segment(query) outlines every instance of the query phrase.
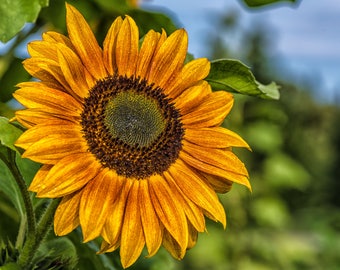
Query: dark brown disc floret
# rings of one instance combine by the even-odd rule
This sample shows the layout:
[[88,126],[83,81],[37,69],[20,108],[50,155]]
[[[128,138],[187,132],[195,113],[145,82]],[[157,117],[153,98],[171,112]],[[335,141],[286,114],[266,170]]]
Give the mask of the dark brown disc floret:
[[114,75],[98,81],[94,87],[89,91],[89,96],[85,99],[81,119],[82,130],[90,152],[96,157],[103,166],[115,170],[118,175],[139,179],[146,178],[154,174],[160,174],[168,169],[176,160],[182,147],[182,140],[184,132],[181,121],[181,115],[169,98],[164,93],[162,89],[137,78]]

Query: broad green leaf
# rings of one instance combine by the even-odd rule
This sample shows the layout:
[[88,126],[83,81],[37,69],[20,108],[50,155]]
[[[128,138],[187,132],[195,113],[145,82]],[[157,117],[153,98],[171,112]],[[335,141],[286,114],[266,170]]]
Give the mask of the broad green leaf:
[[24,208],[24,204],[21,195],[20,191],[13,176],[10,171],[5,164],[0,159],[0,192],[2,192],[8,197],[15,207],[21,217],[23,217],[25,211]]
[[[29,185],[38,169],[40,165],[28,159],[22,159],[18,150],[14,145],[14,144],[18,137],[22,134],[22,130],[10,123],[8,119],[4,117],[0,117],[0,155],[8,161],[8,147],[12,151],[16,151],[16,162],[21,174],[23,177],[27,185]],[[20,215],[22,216],[24,212],[24,208],[23,203],[19,189],[13,176],[10,171],[7,167],[5,163],[0,161],[0,191],[6,194],[17,210]]]
[[211,69],[209,74],[206,79],[210,84],[214,90],[224,90],[230,92],[240,93],[245,95],[256,96],[267,99],[279,99],[279,87],[273,82],[268,85],[264,85],[256,81],[256,80],[249,67],[237,60],[227,59],[223,59],[219,60],[211,61]]
[[17,149],[14,145],[15,142],[22,133],[22,130],[10,123],[8,119],[4,117],[0,117],[0,141],[1,145],[5,146],[19,153]]
[[0,41],[5,42],[9,41],[12,38],[21,30],[25,23],[30,22],[35,22],[42,7],[48,6],[49,0],[0,0]]
[[250,7],[257,7],[271,4],[275,3],[284,2],[291,2],[295,3],[298,1],[296,0],[244,0],[245,3]]

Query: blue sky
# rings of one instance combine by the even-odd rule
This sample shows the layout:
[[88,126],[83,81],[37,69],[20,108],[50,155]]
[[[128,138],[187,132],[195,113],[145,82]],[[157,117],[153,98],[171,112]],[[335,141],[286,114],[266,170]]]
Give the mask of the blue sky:
[[282,66],[291,71],[291,80],[296,81],[303,77],[311,77],[320,88],[317,96],[326,101],[332,101],[335,97],[340,98],[340,0],[302,0],[299,5],[277,5],[273,8],[250,10],[244,7],[241,1],[235,0],[155,0],[149,1],[145,0],[142,6],[154,9],[165,8],[174,14],[182,25],[189,33],[189,50],[197,57],[204,57],[205,49],[204,32],[213,30],[214,26],[212,14],[223,14],[227,9],[237,10],[245,24],[259,21],[263,24],[268,24],[274,32],[276,50],[282,60]]

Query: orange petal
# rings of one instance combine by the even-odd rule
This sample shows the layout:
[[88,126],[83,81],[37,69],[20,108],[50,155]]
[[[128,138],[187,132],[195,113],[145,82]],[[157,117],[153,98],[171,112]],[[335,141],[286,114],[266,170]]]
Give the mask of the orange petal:
[[49,164],[55,164],[61,159],[66,156],[79,153],[87,153],[87,147],[80,134],[81,133],[68,133],[61,136],[58,134],[52,134],[45,137],[34,143],[28,147],[21,157],[28,158],[32,160],[40,163]]
[[51,134],[59,135],[61,137],[66,136],[70,133],[76,135],[78,138],[77,133],[81,134],[81,127],[78,125],[76,125],[69,121],[57,119],[53,120],[49,120],[48,124],[40,124],[36,126],[25,131],[18,139],[15,144],[15,145],[24,149],[28,148],[29,146]]
[[226,193],[230,191],[232,187],[233,182],[222,177],[216,176],[217,175],[212,175],[202,172],[198,172],[207,183],[218,193]]
[[107,76],[107,73],[104,65],[102,51],[98,44],[96,39],[90,27],[84,18],[77,9],[67,3],[66,4],[66,14],[67,28],[70,39],[83,63],[86,67],[89,72],[97,79],[104,78]]
[[56,45],[57,44],[44,41],[35,41],[28,43],[27,48],[28,52],[31,57],[41,58],[45,58],[50,59],[56,62],[58,61],[57,55],[56,50],[57,52]]
[[80,222],[82,229],[83,234],[84,242],[87,242],[99,236],[106,221],[107,216],[112,212],[113,205],[117,195],[120,190],[115,172],[104,169],[90,182],[84,187],[84,191],[81,198],[79,214],[80,218]]
[[165,230],[164,233],[163,241],[162,243],[164,247],[175,259],[179,260],[183,259],[184,255],[185,255],[186,249],[183,249],[178,243],[172,236],[169,232]]
[[[53,166],[54,165],[46,164],[45,164],[41,166],[41,167],[35,175],[34,178],[31,183],[28,190],[31,191],[35,190],[34,189],[34,187],[39,186],[44,180]],[[32,186],[33,188],[33,189],[31,188]]]
[[172,192],[176,193],[176,197],[181,205],[188,219],[197,231],[203,232],[205,229],[205,221],[204,216],[200,207],[199,207],[189,199],[177,184],[176,182],[171,175],[167,172],[165,172],[164,175],[172,191]]
[[233,105],[233,98],[232,94],[222,91],[217,91],[219,92],[214,92],[207,96],[205,101],[202,103],[191,112],[183,116],[182,123],[186,126],[194,128],[202,127],[206,127],[217,126],[221,124],[230,111]]
[[57,52],[59,63],[64,76],[70,87],[72,91],[72,95],[74,92],[81,100],[88,95],[89,90],[85,75],[85,69],[81,61],[78,57],[73,51],[63,44],[59,44]]
[[159,219],[167,230],[177,242],[181,248],[184,253],[187,246],[188,235],[187,226],[187,220],[184,212],[178,200],[162,176],[159,175],[155,175],[150,177],[149,183],[150,193],[152,202]]
[[[180,189],[186,196],[188,198],[197,205],[211,214],[215,218],[213,219],[222,223],[225,228],[226,224],[226,218],[224,209],[217,196],[214,190],[209,187],[197,174],[182,162],[179,160],[168,169],[173,179],[176,183]],[[185,181],[182,180],[185,179]]]
[[145,245],[145,241],[144,237],[142,224],[140,215],[139,202],[139,185],[140,181],[135,180],[130,190],[127,201],[126,206],[124,217],[124,221],[121,234],[121,239],[120,254],[122,266],[126,268],[133,264],[137,260],[141,253]]
[[148,73],[150,69],[150,64],[155,53],[156,49],[158,45],[158,42],[161,36],[160,34],[152,30],[150,30],[144,37],[139,56],[136,69],[136,77],[146,78]]
[[183,115],[187,114],[193,110],[203,102],[206,98],[212,91],[210,85],[205,81],[200,81],[191,87],[186,89],[185,91],[174,100],[176,108],[180,110],[181,114]]
[[200,58],[192,61],[186,64],[180,72],[176,78],[176,79],[171,81],[169,86],[164,89],[166,94],[168,94],[171,98],[175,98],[180,94],[186,89],[192,86],[199,81],[203,80],[209,74],[210,68],[210,62],[205,58]]
[[112,24],[105,38],[103,45],[103,51],[104,63],[109,74],[114,74],[114,73],[117,68],[115,58],[115,52],[117,40],[117,36],[123,22],[122,18],[118,16]]
[[136,24],[132,18],[127,15],[123,22],[117,37],[116,52],[116,62],[119,75],[125,75],[129,76],[134,75],[136,67],[138,56],[138,49],[139,35],[138,28]]
[[100,249],[97,253],[97,254],[101,254],[107,252],[112,252],[119,248],[120,244],[120,238],[113,244],[111,244],[107,242],[104,240],[102,241]]
[[139,202],[139,206],[143,228],[145,240],[148,252],[148,257],[153,256],[159,249],[162,242],[162,237],[163,231],[161,227],[160,223],[153,206],[150,196],[148,185],[148,180],[140,180]]
[[196,244],[198,237],[198,233],[196,229],[190,224],[188,224],[189,226],[188,230],[189,232],[188,237],[189,235],[188,240],[188,249],[189,249],[193,248]]
[[[120,240],[121,232],[127,199],[131,186],[134,180],[129,180],[118,176],[117,181],[119,181],[118,186],[121,186],[121,188],[114,203],[112,211],[109,215],[103,229],[103,235],[104,240],[110,244],[110,248],[113,246],[117,246],[117,244]],[[107,250],[110,251],[112,250]]]
[[52,43],[60,43],[65,45],[71,49],[74,50],[74,47],[72,43],[69,38],[57,32],[52,31],[48,31],[44,33],[43,32],[42,37],[45,42]]
[[152,82],[164,89],[166,89],[169,82],[177,76],[179,71],[182,67],[186,56],[188,43],[188,39],[187,34],[184,29],[180,29],[171,34],[160,47],[156,53],[152,61],[149,76],[147,81]]
[[30,128],[38,124],[39,124],[55,120],[56,119],[62,120],[71,121],[75,124],[79,124],[79,118],[75,116],[58,113],[52,110],[51,109],[49,113],[44,110],[40,109],[26,109],[24,110],[20,110],[15,112],[15,116],[18,121],[23,125],[28,128]]
[[222,127],[211,127],[209,128],[197,128],[193,129],[187,128],[185,131],[185,139],[193,143],[204,147],[213,148],[217,148],[240,147],[244,147],[250,149],[249,145],[237,134],[229,130]]
[[64,92],[51,88],[43,84],[36,82],[30,86],[26,87],[16,90],[13,96],[24,106],[28,108],[40,108],[50,112],[69,114],[76,116],[81,114],[82,108],[81,103],[68,94]]
[[233,182],[240,183],[246,186],[250,189],[251,189],[250,183],[249,182],[248,175],[244,175],[232,170],[232,168],[229,170],[224,169],[197,159],[197,158],[184,151],[180,151],[180,158],[192,167],[209,174],[218,176],[226,179]]
[[59,161],[50,171],[46,178],[40,183],[36,183],[36,185],[31,185],[36,182],[31,183],[30,190],[36,192],[37,192],[37,197],[45,197],[52,198],[61,197],[74,192],[80,189],[96,176],[101,169],[101,165],[91,154],[87,153],[83,153],[79,154],[75,154],[67,156]]
[[62,86],[62,89],[64,89],[69,92],[71,91],[72,92],[70,87],[65,78],[64,75],[61,70],[59,63],[56,62],[52,60],[45,58],[29,58],[25,60],[24,59],[23,64],[26,70],[34,77],[44,82],[44,81],[53,82],[54,84],[58,84]]
[[[194,157],[198,160],[202,161],[207,164],[208,164],[224,169],[224,170],[234,172],[238,174],[243,175],[247,177],[249,176],[247,170],[245,166],[232,151],[223,149],[215,149],[211,148],[209,149],[196,145],[194,145],[189,142],[183,140],[184,151],[185,151]],[[250,188],[248,181],[239,183],[245,185]]]
[[82,190],[73,193],[68,195],[63,198],[60,203],[55,213],[54,220],[54,228],[55,234],[60,236],[65,235],[69,233],[76,228],[79,224],[79,209],[80,199],[82,194]]

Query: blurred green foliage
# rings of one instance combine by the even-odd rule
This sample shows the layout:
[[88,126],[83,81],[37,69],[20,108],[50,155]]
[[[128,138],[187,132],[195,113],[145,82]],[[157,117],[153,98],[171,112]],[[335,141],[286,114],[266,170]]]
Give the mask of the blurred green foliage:
[[[270,57],[271,48],[267,38],[268,29],[264,28],[240,30],[236,14],[226,14],[217,28],[218,37],[210,36],[207,52],[211,59],[224,58],[239,58],[251,67],[257,79],[269,83],[274,79],[282,86],[281,99],[277,101],[272,101],[237,95],[234,108],[224,125],[242,135],[251,146],[253,151],[235,150],[249,169],[253,190],[251,194],[245,188],[235,185],[228,194],[220,196],[227,212],[228,226],[226,231],[218,224],[207,221],[208,233],[201,234],[196,247],[189,251],[183,261],[175,261],[162,247],[155,257],[148,259],[141,257],[131,269],[171,270],[192,269],[230,270],[313,269],[338,269],[340,262],[340,198],[338,194],[340,187],[340,129],[338,125],[340,110],[336,104],[319,104],[310,93],[316,89],[306,89],[281,79],[280,71]],[[43,9],[35,25],[27,26],[11,43],[8,50],[1,55],[0,64],[0,115],[10,117],[17,108],[11,97],[17,83],[28,80],[29,77],[20,64],[22,55],[22,44],[31,38],[39,38],[41,30],[52,29],[65,32],[64,1],[58,0],[51,0],[49,7]],[[105,269],[121,269],[117,252],[107,254],[97,255],[99,241],[82,244],[80,228],[67,236],[55,238],[52,232],[48,237],[54,240],[48,244],[41,246],[38,254],[58,255],[58,249],[68,250],[69,257],[59,256],[57,261],[50,262],[46,257],[36,262],[45,265],[49,264],[57,269]],[[108,5],[109,1],[102,0],[80,1],[68,1],[77,7],[89,20],[100,41],[103,39],[107,29],[114,17],[126,12],[135,18],[142,29],[141,36],[148,30],[154,28],[159,31],[163,26],[169,34],[177,28],[170,18],[162,14],[138,11],[126,5],[120,6]],[[8,192],[0,192],[0,241],[1,259],[16,252],[11,244],[11,251],[4,251],[2,243],[15,242],[20,220],[20,202],[13,204]],[[227,32],[236,30],[243,33],[243,44],[248,44],[235,53],[221,37]],[[28,184],[39,166],[17,156],[17,162]],[[0,162],[0,184],[12,189],[12,193],[16,192],[11,185],[3,185],[10,178],[4,164]],[[35,207],[41,212],[45,206],[45,200],[34,200]],[[13,127],[13,133],[20,132]]]

